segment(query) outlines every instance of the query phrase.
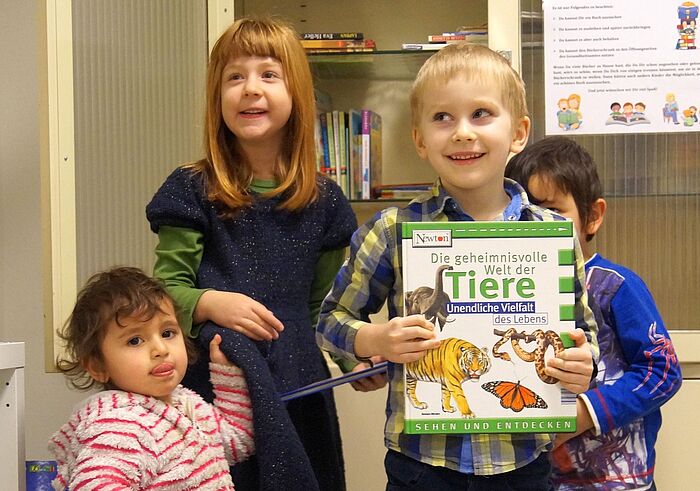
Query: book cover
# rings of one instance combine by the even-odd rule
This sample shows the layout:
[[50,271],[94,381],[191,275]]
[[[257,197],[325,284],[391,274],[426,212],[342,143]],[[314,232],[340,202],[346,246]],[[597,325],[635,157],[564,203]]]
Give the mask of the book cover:
[[480,222],[402,223],[400,230],[405,315],[422,314],[433,322],[442,343],[440,347],[429,351],[423,359],[405,365],[405,432],[414,434],[431,433],[544,433],[575,431],[576,397],[543,372],[546,360],[572,342],[564,332],[575,327],[574,307],[575,261],[572,221],[552,222]]
[[301,39],[306,40],[361,40],[365,38],[362,32],[307,32],[301,34]]
[[377,113],[373,111],[370,114],[370,191],[382,183],[382,138],[383,134],[382,125],[382,117]]
[[349,162],[350,199],[361,199],[362,179],[361,165],[362,143],[362,113],[360,110],[350,109],[348,117],[349,134],[348,141],[350,147]]

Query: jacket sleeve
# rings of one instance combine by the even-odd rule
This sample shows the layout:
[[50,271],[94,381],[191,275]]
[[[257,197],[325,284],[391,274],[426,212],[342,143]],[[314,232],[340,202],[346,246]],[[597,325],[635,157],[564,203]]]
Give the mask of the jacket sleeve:
[[228,366],[211,363],[209,365],[211,380],[214,391],[214,412],[221,430],[227,461],[232,465],[245,460],[254,453],[253,424],[251,403],[247,384],[241,369],[235,366]]
[[624,425],[657,409],[675,394],[680,387],[682,380],[680,366],[670,336],[656,307],[652,296],[640,278],[629,271],[611,303],[612,319],[614,323],[614,328],[628,365],[621,377],[603,384],[582,394],[585,398],[589,409],[593,409],[597,428],[601,433],[605,433],[617,427]]

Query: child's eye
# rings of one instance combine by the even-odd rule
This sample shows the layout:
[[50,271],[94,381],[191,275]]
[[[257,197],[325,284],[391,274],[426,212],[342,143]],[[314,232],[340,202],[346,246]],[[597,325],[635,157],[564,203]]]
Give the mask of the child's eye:
[[479,109],[474,112],[473,117],[476,119],[480,118],[485,117],[491,114],[488,110],[484,109]]
[[433,117],[433,121],[448,121],[450,118],[449,114],[444,112],[437,112]]
[[243,79],[243,76],[239,73],[232,73],[228,75],[227,80],[230,81],[239,80]]
[[273,78],[280,78],[278,74],[276,72],[272,71],[267,71],[262,74],[262,78],[272,79]]
[[138,346],[144,341],[139,337],[132,337],[134,338],[130,338],[127,342],[128,345],[133,346]]
[[171,329],[167,329],[162,333],[162,337],[167,339],[170,338],[174,337],[178,334],[177,333],[175,330]]

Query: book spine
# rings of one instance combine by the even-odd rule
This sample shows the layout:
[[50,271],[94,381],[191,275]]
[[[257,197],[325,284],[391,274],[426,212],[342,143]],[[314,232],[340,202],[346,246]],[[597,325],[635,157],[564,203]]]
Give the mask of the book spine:
[[438,50],[447,45],[446,43],[405,43],[401,45],[403,50]]
[[340,177],[339,182],[342,190],[346,197],[349,197],[348,170],[346,145],[347,147],[346,138],[346,116],[344,111],[338,111],[338,115],[339,129],[338,129],[340,172]]
[[342,173],[341,171],[342,167],[340,147],[340,137],[339,114],[338,110],[333,110],[331,114],[332,115],[333,131],[333,142],[334,144],[332,152],[333,152],[335,161],[335,168],[336,182],[342,187]]
[[377,47],[373,40],[302,40],[300,42],[303,47],[308,49],[331,48],[366,48]]
[[452,41],[457,41],[470,40],[475,41],[486,38],[486,34],[454,34],[452,35],[429,35],[428,38],[429,43],[442,43]]
[[338,176],[336,171],[335,146],[334,139],[335,141],[335,135],[333,121],[332,112],[325,112],[327,128],[328,154],[329,158],[328,176],[336,182],[338,182]]
[[331,177],[330,172],[331,165],[330,164],[329,146],[328,139],[328,131],[326,113],[322,113],[319,115],[321,138],[322,143],[323,159],[323,164],[322,173],[328,177]]
[[301,40],[360,40],[364,39],[364,35],[360,32],[308,32],[301,35]]
[[382,180],[382,120],[380,115],[372,111],[370,119],[370,190],[374,189],[374,187],[380,185]]
[[362,125],[361,129],[362,141],[360,166],[361,172],[361,199],[370,199],[371,195],[370,190],[370,143],[371,111],[367,110],[362,110]]

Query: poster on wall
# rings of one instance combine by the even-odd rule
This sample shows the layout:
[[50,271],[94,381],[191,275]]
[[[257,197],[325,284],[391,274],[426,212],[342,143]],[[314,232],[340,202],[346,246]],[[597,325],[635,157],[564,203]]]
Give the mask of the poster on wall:
[[699,2],[644,0],[543,0],[545,58],[546,134],[650,133],[700,131],[700,52],[696,43]]

